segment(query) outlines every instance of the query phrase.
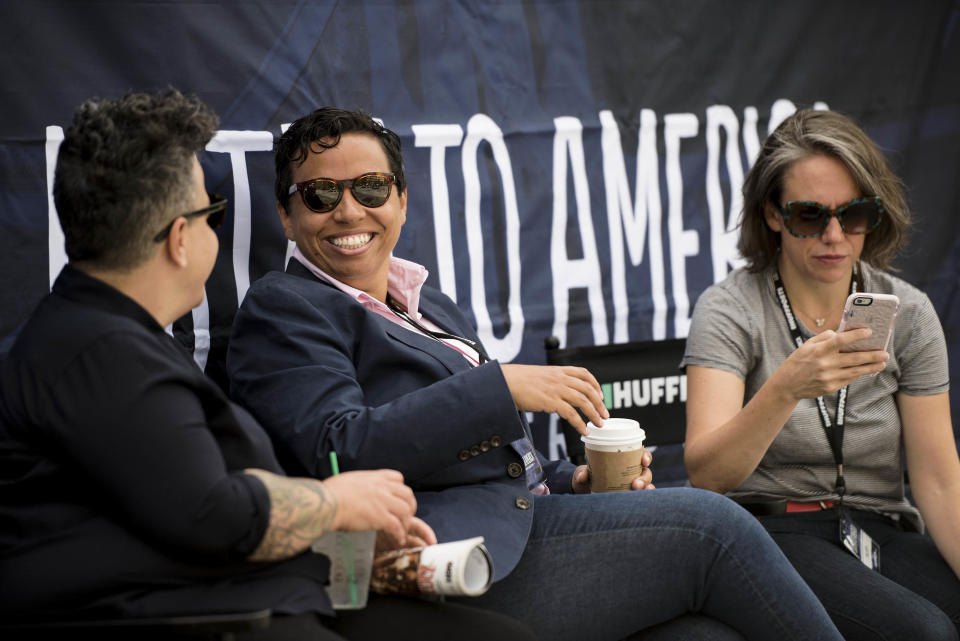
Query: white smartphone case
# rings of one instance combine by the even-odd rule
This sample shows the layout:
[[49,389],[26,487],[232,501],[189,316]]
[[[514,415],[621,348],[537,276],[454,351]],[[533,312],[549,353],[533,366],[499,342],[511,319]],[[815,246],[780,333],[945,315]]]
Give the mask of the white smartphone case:
[[895,320],[899,307],[899,299],[896,295],[867,293],[853,293],[847,299],[838,332],[865,327],[871,327],[872,335],[867,339],[852,343],[841,350],[845,352],[879,350],[886,350],[892,336]]

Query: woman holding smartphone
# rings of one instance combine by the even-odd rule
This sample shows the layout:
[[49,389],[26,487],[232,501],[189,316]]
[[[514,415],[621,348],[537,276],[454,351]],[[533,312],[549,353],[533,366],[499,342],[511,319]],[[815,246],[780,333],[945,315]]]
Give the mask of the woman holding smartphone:
[[[885,271],[904,242],[910,218],[901,184],[876,146],[852,120],[835,112],[802,110],[787,119],[768,137],[743,185],[744,203],[739,250],[747,264],[704,292],[695,308],[684,360],[688,378],[686,462],[692,485],[727,494],[756,515],[817,595],[846,639],[957,639],[960,609],[960,470],[948,403],[949,376],[943,331],[927,295]],[[848,351],[847,346],[870,335],[868,328],[839,332],[846,299],[854,291],[896,296],[901,300],[894,334],[886,350]],[[902,461],[906,463],[917,510],[906,497]]]

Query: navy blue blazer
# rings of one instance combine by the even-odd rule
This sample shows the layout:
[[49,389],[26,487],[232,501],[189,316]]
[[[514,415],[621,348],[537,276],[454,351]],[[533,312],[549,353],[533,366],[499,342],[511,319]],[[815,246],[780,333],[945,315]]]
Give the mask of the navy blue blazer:
[[[510,443],[531,434],[522,412],[518,412],[497,361],[473,367],[457,351],[369,311],[344,292],[318,279],[296,260],[290,261],[286,272],[271,272],[251,286],[235,319],[227,360],[231,396],[250,410],[273,437],[289,473],[329,476],[329,451],[337,451],[342,470],[388,468],[400,470],[418,500],[418,515],[432,526],[442,542],[482,535],[494,560],[495,580],[506,576],[518,562],[530,533],[535,504],[525,482],[522,459]],[[479,341],[475,331],[455,303],[435,288],[423,286],[419,309],[424,316],[448,332]],[[547,461],[540,456],[551,492],[571,492],[573,465],[565,461]]]

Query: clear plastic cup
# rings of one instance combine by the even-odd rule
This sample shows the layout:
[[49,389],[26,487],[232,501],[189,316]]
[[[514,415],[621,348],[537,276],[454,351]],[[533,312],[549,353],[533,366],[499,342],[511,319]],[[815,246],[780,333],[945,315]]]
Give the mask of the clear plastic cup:
[[361,609],[366,606],[368,598],[374,549],[376,540],[376,530],[353,532],[330,532],[313,543],[312,552],[323,554],[330,559],[330,583],[327,587],[327,592],[335,609]]

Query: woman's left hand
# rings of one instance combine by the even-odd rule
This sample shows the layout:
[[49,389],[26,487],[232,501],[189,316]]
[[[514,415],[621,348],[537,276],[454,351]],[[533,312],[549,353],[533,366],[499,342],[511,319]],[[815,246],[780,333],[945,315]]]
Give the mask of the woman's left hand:
[[421,547],[438,543],[435,533],[429,525],[418,517],[412,517],[406,533],[405,539],[399,540],[389,532],[381,530],[377,532],[376,545],[375,549],[377,554],[396,549]]
[[[641,475],[633,480],[631,490],[650,490],[655,489],[652,479],[652,471],[650,467],[652,463],[652,456],[650,452],[645,449],[642,458],[642,465],[643,467]],[[585,465],[580,465],[574,472],[572,481],[573,493],[584,494],[591,492],[591,478],[589,468]]]

